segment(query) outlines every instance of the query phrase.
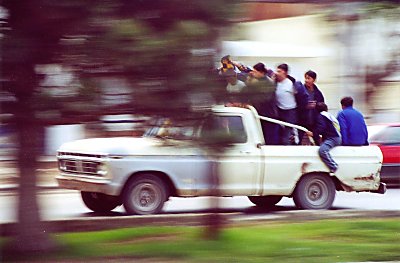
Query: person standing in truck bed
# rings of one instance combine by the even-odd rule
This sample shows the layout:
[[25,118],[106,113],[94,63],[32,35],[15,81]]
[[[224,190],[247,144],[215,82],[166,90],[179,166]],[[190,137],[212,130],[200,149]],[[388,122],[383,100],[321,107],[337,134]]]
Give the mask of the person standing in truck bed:
[[[277,109],[275,91],[276,93],[276,86],[272,79],[268,76],[269,72],[263,63],[258,63],[253,66],[253,70],[250,72],[248,77],[246,81],[246,87],[242,93],[245,98],[246,102],[254,106],[260,115],[265,116],[271,118],[278,118],[278,111]],[[261,124],[265,142],[265,144],[270,145],[279,145],[279,125],[269,122],[262,121]]]
[[[316,109],[317,103],[321,102],[325,102],[324,96],[320,90],[315,83],[317,77],[317,73],[309,69],[304,75],[305,79],[304,85],[307,95],[307,101],[305,107],[299,108],[299,124],[304,127],[311,131],[314,131],[316,123],[319,113]],[[299,131],[300,142],[303,138],[303,132]]]
[[[280,64],[277,68],[275,75],[276,85],[276,102],[278,109],[278,119],[282,121],[294,124],[297,124],[297,112],[296,89],[294,84],[288,76],[289,68],[287,64]],[[290,139],[292,132],[293,128],[287,127],[282,127],[280,134],[280,143],[283,145],[290,145],[291,141]]]

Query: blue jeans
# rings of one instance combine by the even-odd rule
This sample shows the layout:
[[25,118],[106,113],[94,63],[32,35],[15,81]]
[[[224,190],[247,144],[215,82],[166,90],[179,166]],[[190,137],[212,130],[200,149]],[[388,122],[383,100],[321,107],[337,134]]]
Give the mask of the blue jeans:
[[[292,109],[288,110],[278,109],[279,119],[279,120],[293,124],[297,124],[297,111],[296,109]],[[286,127],[282,127],[280,134],[280,141],[282,145],[290,145],[291,143],[290,139],[293,129],[293,128],[288,127],[284,126]]]
[[329,169],[330,171],[334,173],[338,169],[338,165],[332,158],[329,152],[331,149],[337,146],[341,145],[341,138],[339,137],[335,137],[333,138],[327,138],[321,145],[319,149],[319,156]]

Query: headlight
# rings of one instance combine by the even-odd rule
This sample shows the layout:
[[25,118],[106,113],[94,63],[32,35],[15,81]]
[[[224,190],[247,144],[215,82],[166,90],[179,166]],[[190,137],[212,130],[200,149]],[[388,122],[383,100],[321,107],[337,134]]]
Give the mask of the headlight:
[[59,170],[66,170],[66,168],[65,161],[63,160],[59,160],[58,163]]
[[107,174],[107,169],[106,165],[101,163],[101,165],[100,163],[97,167],[97,174],[101,176],[106,176]]

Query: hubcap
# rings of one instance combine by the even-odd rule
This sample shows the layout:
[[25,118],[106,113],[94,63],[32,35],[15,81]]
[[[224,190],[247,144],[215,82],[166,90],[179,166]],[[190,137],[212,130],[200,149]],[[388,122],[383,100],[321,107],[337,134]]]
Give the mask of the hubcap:
[[142,190],[140,193],[140,204],[143,206],[148,206],[153,201],[154,197],[154,196],[151,195],[150,191],[146,190]]
[[156,209],[160,203],[161,201],[160,193],[159,189],[155,186],[151,184],[147,183],[141,183],[134,187],[133,192],[132,190],[131,198],[133,206],[138,210],[144,212],[149,212]]
[[315,180],[311,182],[310,182],[307,188],[307,200],[313,205],[318,206],[322,205],[327,201],[328,197],[328,188],[324,182],[320,180]]

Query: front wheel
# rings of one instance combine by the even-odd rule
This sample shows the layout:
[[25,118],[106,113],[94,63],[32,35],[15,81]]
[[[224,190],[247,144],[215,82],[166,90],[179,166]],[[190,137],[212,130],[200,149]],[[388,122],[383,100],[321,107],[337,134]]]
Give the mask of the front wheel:
[[332,205],[335,198],[336,191],[335,186],[333,181],[330,177],[318,174],[306,176],[300,180],[294,192],[293,197],[296,206],[302,209],[329,209]]
[[95,212],[108,212],[112,210],[121,204],[118,197],[108,195],[100,193],[90,192],[81,192],[81,196],[84,203],[89,209]]
[[282,198],[282,196],[248,196],[249,200],[254,204],[257,206],[266,208],[275,206]]
[[155,214],[159,213],[162,209],[164,204],[167,199],[167,187],[163,181],[156,176],[150,174],[146,174],[138,177],[129,182],[123,194],[123,204],[128,214],[138,214],[140,215]]

